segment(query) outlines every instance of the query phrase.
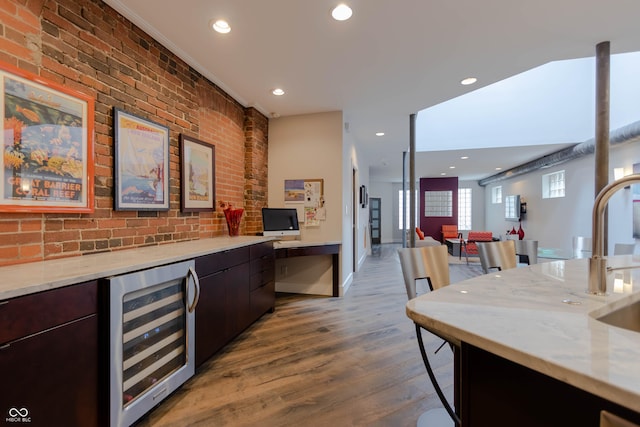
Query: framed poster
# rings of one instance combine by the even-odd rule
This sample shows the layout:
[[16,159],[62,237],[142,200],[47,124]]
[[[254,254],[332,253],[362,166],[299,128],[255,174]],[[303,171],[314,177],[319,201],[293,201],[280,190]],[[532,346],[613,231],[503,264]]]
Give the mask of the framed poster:
[[169,128],[118,109],[114,107],[114,141],[115,163],[114,167],[115,205],[115,210],[141,210],[160,211],[169,209]]
[[0,189],[0,211],[16,212],[89,213],[94,212],[94,187],[93,132],[94,100],[86,95],[46,80],[34,74],[0,63],[0,107],[3,123],[0,139],[3,154],[0,160],[1,182]]
[[205,211],[214,209],[215,196],[215,147],[203,141],[180,134],[181,161],[181,211],[186,212]]

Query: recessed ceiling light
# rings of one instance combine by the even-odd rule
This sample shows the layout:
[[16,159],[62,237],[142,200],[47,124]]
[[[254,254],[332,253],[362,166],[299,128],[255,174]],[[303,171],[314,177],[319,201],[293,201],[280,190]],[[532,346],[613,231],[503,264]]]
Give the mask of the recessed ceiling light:
[[459,158],[465,160],[469,158],[468,156],[462,156]]
[[374,134],[377,136],[383,136],[386,134],[383,132],[378,132]]
[[352,9],[348,6],[345,4],[340,4],[334,8],[331,13],[332,16],[335,20],[342,21],[348,20],[352,15]]
[[449,166],[449,169],[455,169],[455,166]]
[[443,172],[439,175],[444,176],[447,174],[444,172]]
[[497,167],[494,169],[498,171],[501,170],[503,169],[500,167]]
[[272,93],[274,94],[272,95],[281,96],[285,94],[284,90],[280,88],[275,88],[277,89],[273,89]]
[[477,78],[473,77],[469,77],[464,79],[460,82],[462,85],[469,85],[473,84],[477,82]]
[[230,25],[224,20],[217,20],[211,24],[212,28],[219,33],[224,34],[229,33],[231,30]]

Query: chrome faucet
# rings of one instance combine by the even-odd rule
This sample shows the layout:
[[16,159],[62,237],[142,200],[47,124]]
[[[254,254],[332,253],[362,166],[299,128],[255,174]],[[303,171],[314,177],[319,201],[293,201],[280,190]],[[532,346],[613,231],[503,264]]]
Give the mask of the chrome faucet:
[[592,255],[589,261],[589,276],[588,293],[596,295],[606,295],[606,281],[607,261],[604,255],[603,240],[604,242],[604,230],[603,226],[604,210],[608,202],[612,195],[622,188],[633,183],[640,184],[640,174],[633,174],[624,177],[609,184],[602,189],[595,199],[592,215]]

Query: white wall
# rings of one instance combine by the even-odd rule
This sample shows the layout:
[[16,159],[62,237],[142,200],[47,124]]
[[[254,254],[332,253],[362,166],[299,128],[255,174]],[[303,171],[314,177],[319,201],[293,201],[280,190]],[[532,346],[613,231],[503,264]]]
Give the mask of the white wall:
[[[284,117],[270,120],[269,131],[268,176],[268,206],[273,207],[284,207],[284,179],[323,179],[326,219],[317,227],[306,227],[302,223],[300,240],[308,242],[338,242],[342,243],[340,260],[341,295],[347,290],[354,270],[353,221],[355,207],[355,249],[356,269],[366,256],[365,235],[368,224],[368,209],[361,209],[353,203],[354,195],[352,188],[352,170],[356,170],[355,182],[356,190],[363,184],[368,187],[368,166],[359,157],[351,136],[345,131],[342,111]],[[332,295],[331,264],[329,255],[276,260],[276,287],[277,291],[327,295]]]
[[[503,234],[514,225],[518,229],[518,223],[504,221],[504,204],[491,204],[491,188],[501,184],[503,197],[507,195],[518,194],[527,201],[527,211],[526,218],[522,223],[526,239],[539,240],[539,247],[559,248],[571,251],[573,236],[592,237],[592,211],[595,194],[595,157],[593,154],[568,162],[486,186],[485,205],[487,229],[498,235]],[[616,242],[623,243],[634,243],[632,235],[632,203],[630,190],[621,190],[611,198],[609,205],[609,220],[608,231],[609,253],[613,253],[613,246]],[[633,164],[640,162],[640,142],[613,145],[609,153],[610,181],[613,180],[613,167],[624,167],[627,173],[631,172]],[[565,198],[542,199],[542,175],[558,171],[565,170],[566,194]]]
[[397,227],[398,197],[398,191],[402,189],[401,184],[396,184],[389,182],[370,181],[369,196],[381,199],[381,243],[392,243],[396,241],[394,231]]
[[[402,234],[398,230],[399,215],[398,196],[398,192],[402,190],[402,183],[393,183],[387,182],[371,181],[370,197],[377,197],[381,198],[382,204],[381,211],[382,219],[381,223],[382,227],[381,239],[382,243],[400,243],[402,240]],[[475,230],[485,230],[485,188],[481,186],[475,181],[459,181],[459,188],[472,188],[472,228]],[[416,185],[416,189],[419,189],[419,179]],[[416,218],[417,224],[420,218]]]
[[[504,221],[504,204],[495,205],[491,204],[491,188],[501,184],[503,196],[514,194],[520,194],[527,203],[528,213],[522,223],[526,239],[538,240],[541,247],[558,248],[571,251],[573,236],[591,236],[593,202],[595,197],[594,155],[589,155],[551,168],[533,172],[483,187],[479,186],[475,181],[460,181],[459,187],[471,187],[473,191],[472,199],[473,209],[472,226],[474,230],[492,231],[495,236],[503,235],[514,226],[518,230],[518,223]],[[609,220],[608,231],[609,253],[613,253],[614,243],[633,243],[632,230],[632,207],[631,190],[621,190],[610,199],[609,206]],[[371,181],[370,196],[382,198],[382,243],[397,243],[401,241],[401,234],[393,232],[397,229],[398,209],[397,193],[402,187],[401,183]],[[633,164],[640,163],[640,142],[613,145],[609,154],[610,171],[618,167],[624,167],[626,175],[632,172]],[[565,174],[567,193],[566,197],[557,199],[542,199],[542,175],[553,172],[565,169]],[[613,181],[613,171],[609,179]]]

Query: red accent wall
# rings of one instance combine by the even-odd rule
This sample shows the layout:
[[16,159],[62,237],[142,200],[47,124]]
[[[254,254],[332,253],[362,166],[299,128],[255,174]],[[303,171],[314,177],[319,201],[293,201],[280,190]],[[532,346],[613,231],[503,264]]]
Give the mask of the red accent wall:
[[[458,225],[458,177],[447,177],[445,178],[420,178],[419,211],[419,225],[425,234],[432,237],[440,242],[442,238],[441,229],[442,225]],[[452,191],[453,199],[452,207],[453,217],[425,217],[425,191]]]
[[[254,108],[247,109],[139,28],[99,0],[1,0],[0,5],[0,60],[91,96],[95,102],[95,166],[95,212],[91,214],[0,213],[0,266],[21,263],[225,235],[227,231],[223,213],[216,207],[215,211],[183,213],[180,207],[180,174],[179,137],[181,133],[198,138],[215,146],[216,164],[216,204],[222,200],[245,208],[240,234],[254,234],[262,229],[260,212],[267,200],[267,151],[268,119]],[[113,106],[170,127],[170,210],[161,212],[113,211]]]

